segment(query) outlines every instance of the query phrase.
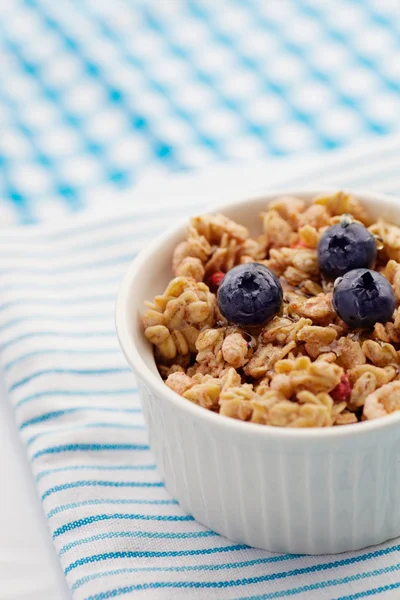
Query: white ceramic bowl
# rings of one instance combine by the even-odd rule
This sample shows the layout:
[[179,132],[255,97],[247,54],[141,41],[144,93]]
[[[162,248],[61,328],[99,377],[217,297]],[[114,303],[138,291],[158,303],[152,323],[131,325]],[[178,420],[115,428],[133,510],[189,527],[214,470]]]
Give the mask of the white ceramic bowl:
[[[243,422],[216,414],[187,401],[165,386],[157,371],[151,347],[143,334],[139,315],[143,312],[143,302],[162,292],[172,276],[171,258],[174,247],[183,239],[186,222],[148,246],[132,263],[122,283],[117,302],[116,321],[119,340],[126,357],[136,375],[152,450],[161,476],[170,494],[177,500],[184,511],[206,526],[234,541],[275,552],[322,554],[353,550],[379,543],[400,534],[400,412],[377,420],[341,427],[314,429],[279,428]],[[307,199],[327,190],[279,190],[214,209],[249,227],[251,232],[260,232],[259,213],[278,195],[288,194]],[[380,215],[400,224],[399,204],[396,199],[387,196],[354,191],[374,217]]]

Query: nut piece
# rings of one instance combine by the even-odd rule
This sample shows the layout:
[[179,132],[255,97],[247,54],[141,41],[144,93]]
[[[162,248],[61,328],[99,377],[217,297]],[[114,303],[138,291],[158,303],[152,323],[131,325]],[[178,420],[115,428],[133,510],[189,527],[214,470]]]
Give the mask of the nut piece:
[[336,339],[337,335],[336,330],[330,327],[312,326],[304,326],[298,334],[298,339],[301,341],[305,341],[305,350],[310,357],[316,359],[323,352],[329,352],[330,350],[329,345]]
[[299,236],[299,242],[304,246],[308,248],[315,249],[317,248],[320,237],[320,233],[316,228],[309,224],[307,224],[299,228],[298,232]]
[[364,373],[356,380],[351,392],[350,401],[350,406],[355,409],[363,406],[367,397],[374,392],[377,386],[377,380],[375,376],[372,372],[367,372]]
[[330,221],[330,215],[325,207],[317,204],[312,204],[305,212],[299,215],[298,222],[298,226],[301,227],[308,225],[316,229],[319,229],[328,225]]
[[343,412],[338,415],[337,416],[335,420],[334,425],[344,425],[353,424],[358,422],[356,415],[352,412],[348,410],[344,410]]
[[281,317],[276,316],[264,328],[262,334],[262,338],[266,343],[271,342],[276,342],[283,345],[285,343],[299,339],[300,331],[305,327],[312,324],[311,319],[300,318],[297,322],[289,318]]
[[[369,228],[372,233],[376,235],[382,240],[385,252],[389,258],[399,263],[400,263],[400,228],[392,224],[387,223],[381,219]],[[388,266],[388,273],[392,271],[393,265]]]
[[230,367],[231,368],[224,369],[220,374],[220,383],[222,386],[222,391],[226,390],[231,387],[237,387],[241,385],[241,377],[234,368]]
[[272,406],[269,412],[269,424],[274,426],[289,427],[326,427],[331,425],[331,418],[329,409],[322,404],[318,405],[311,403],[299,404],[286,400]]
[[203,262],[208,258],[211,253],[212,249],[206,238],[198,233],[192,226],[188,228],[187,240],[180,243],[174,250],[172,264],[174,273],[177,274],[176,272],[179,266],[187,256],[198,258]]
[[245,364],[248,347],[247,343],[243,337],[240,333],[232,333],[226,337],[222,345],[222,354],[225,361],[230,365],[235,368],[240,368]]
[[272,344],[268,344],[265,346],[260,346],[254,354],[248,363],[244,368],[245,375],[258,379],[265,376],[267,372],[271,370],[277,361],[278,361],[285,357],[296,345],[296,341],[292,341],[284,346],[273,346]]
[[192,218],[191,223],[193,228],[211,244],[216,245],[220,244],[223,236],[225,235],[241,242],[245,241],[248,236],[248,232],[247,228],[241,225],[221,214],[215,214],[213,215],[203,215]]
[[366,419],[375,419],[384,416],[400,409],[400,381],[396,380],[381,387],[367,397],[364,404],[363,415]]
[[393,345],[386,343],[379,343],[375,341],[371,340],[365,340],[362,346],[362,349],[366,357],[374,364],[379,367],[383,367],[392,364],[398,364],[399,358],[395,349]]
[[208,274],[220,271],[227,272],[239,261],[239,252],[242,244],[235,239],[228,236],[228,234],[223,234],[220,243],[219,247],[214,247],[212,254],[205,265],[205,272]]
[[387,322],[386,324],[378,323],[375,324],[374,329],[372,336],[376,340],[385,342],[390,343],[400,344],[400,312],[397,308],[394,315],[394,322]]
[[246,384],[235,387],[231,387],[221,393],[219,401],[220,407],[220,414],[241,420],[249,420],[251,417],[254,410],[250,401],[257,396],[253,390],[253,386],[249,384]]
[[293,229],[297,228],[299,213],[301,213],[305,210],[306,206],[305,202],[297,197],[289,196],[282,196],[284,197],[279,197],[271,203],[269,204],[268,208],[275,211],[286,221],[290,224]]
[[187,355],[195,350],[194,346],[200,329],[214,322],[214,312],[216,304],[216,297],[203,282],[197,282],[193,277],[180,277],[174,279],[170,282],[163,294],[155,297],[153,302],[142,318],[145,329],[145,335],[157,348],[159,359],[171,360],[177,355]]
[[335,316],[335,312],[332,306],[332,294],[324,294],[322,293],[305,301],[299,297],[291,301],[288,310],[291,315],[298,315],[310,319],[315,323],[321,325],[327,325],[331,323]]
[[308,357],[300,357],[295,359],[287,359],[278,361],[275,365],[275,374],[271,381],[271,388],[279,391],[289,398],[295,394],[304,390],[317,394],[321,392],[330,392],[340,383],[343,373],[343,369],[337,365],[320,360],[313,363]]
[[159,345],[165,341],[170,335],[169,329],[163,325],[154,325],[146,328],[145,335],[150,342],[156,345]]
[[294,237],[292,228],[288,222],[282,218],[276,210],[270,210],[262,214],[263,220],[263,228],[265,236],[265,248],[277,248],[285,246],[290,246]]
[[309,279],[305,279],[299,286],[301,291],[307,295],[316,296],[323,292],[323,289],[321,285]]
[[341,337],[338,341],[336,350],[339,358],[338,361],[346,370],[351,369],[357,365],[361,365],[366,363],[366,357],[364,353],[360,343],[358,341],[350,339],[349,337]]
[[266,254],[264,240],[261,236],[261,238],[256,240],[251,238],[246,239],[244,243],[240,247],[238,251],[238,256],[240,263],[247,262],[252,262],[264,259]]
[[251,422],[262,424],[270,424],[270,411],[273,406],[283,401],[285,401],[285,397],[273,390],[264,391],[263,394],[258,396],[252,400],[253,412],[251,419]]
[[192,402],[210,410],[214,410],[218,408],[218,401],[220,393],[220,386],[211,377],[211,379],[202,383],[193,385],[192,387],[183,393],[184,397]]
[[375,376],[378,388],[386,384],[395,378],[397,374],[397,371],[395,367],[391,365],[383,368],[378,367],[368,364],[360,365],[349,370],[348,374],[351,384],[354,385],[357,380],[365,373],[367,372],[371,373]]
[[143,325],[145,329],[152,326],[159,325],[163,325],[164,321],[163,318],[163,314],[160,312],[151,308],[143,315],[142,319]]
[[184,372],[177,371],[169,375],[165,383],[168,387],[177,393],[183,396],[185,392],[193,386],[193,383],[190,377],[188,377]]
[[205,274],[205,270],[201,260],[195,257],[187,256],[180,263],[175,271],[176,276],[191,277],[199,282],[203,280]]
[[303,281],[310,278],[316,278],[319,273],[317,254],[316,249],[300,248],[279,247],[281,248],[271,248],[269,255],[269,259],[265,262],[266,266],[272,269],[280,275],[283,274],[289,283],[293,285],[297,285]]
[[398,304],[400,301],[400,264],[394,260],[389,260],[385,268],[382,273],[388,280],[392,285],[395,295]]
[[206,329],[199,334],[196,343],[196,348],[198,351],[196,358],[196,363],[195,368],[197,373],[209,374],[217,378],[226,367],[222,352],[222,346],[224,339],[226,328],[220,328],[218,329]]
[[339,191],[339,192],[326,196],[325,195],[316,197],[313,202],[314,204],[324,206],[330,214],[332,216],[340,216],[344,214],[350,214],[365,225],[370,225],[370,220],[365,210],[357,199],[352,195]]

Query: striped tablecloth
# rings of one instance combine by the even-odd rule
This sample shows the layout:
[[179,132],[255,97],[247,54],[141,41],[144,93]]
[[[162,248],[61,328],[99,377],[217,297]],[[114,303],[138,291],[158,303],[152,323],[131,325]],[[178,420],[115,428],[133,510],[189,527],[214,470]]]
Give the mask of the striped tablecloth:
[[[185,213],[202,209],[210,181],[205,178],[173,183],[137,202],[141,209],[119,210],[105,217],[81,216],[57,225],[13,228],[0,233],[0,362],[20,433],[25,445],[54,542],[70,588],[78,600],[100,600],[117,597],[159,599],[212,599],[225,600],[258,598],[351,599],[382,595],[392,599],[400,596],[400,543],[398,539],[364,551],[342,555],[317,557],[272,554],[233,543],[196,523],[191,516],[185,515],[163,487],[149,450],[134,378],[119,351],[112,318],[118,284],[132,257],[156,233]],[[275,186],[302,184],[363,187],[400,194],[400,138],[396,138],[364,150],[332,156],[327,162],[313,161],[303,163],[300,174],[287,162],[267,163],[241,171],[236,167],[214,176],[212,188],[227,198],[273,182]]]

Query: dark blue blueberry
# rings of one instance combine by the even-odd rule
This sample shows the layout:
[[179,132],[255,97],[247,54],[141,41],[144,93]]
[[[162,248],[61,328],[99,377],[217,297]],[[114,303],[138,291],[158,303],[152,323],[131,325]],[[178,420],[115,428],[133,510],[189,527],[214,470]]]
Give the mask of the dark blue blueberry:
[[345,323],[354,328],[361,328],[365,329],[373,327],[378,322],[385,323],[391,319],[396,306],[396,301],[392,287],[386,278],[378,272],[366,269],[356,269],[347,273],[335,283],[333,295],[333,306],[337,314]]
[[360,268],[371,268],[376,260],[377,250],[375,237],[361,224],[350,220],[345,217],[342,222],[328,228],[322,235],[318,245],[318,259],[320,268],[325,277],[332,279],[342,276],[347,272],[353,269]]
[[222,281],[218,291],[218,303],[221,314],[231,323],[243,326],[259,326],[265,323],[280,311],[283,298],[283,293],[281,285],[277,277],[266,266],[256,263],[247,263],[233,268],[227,272]]

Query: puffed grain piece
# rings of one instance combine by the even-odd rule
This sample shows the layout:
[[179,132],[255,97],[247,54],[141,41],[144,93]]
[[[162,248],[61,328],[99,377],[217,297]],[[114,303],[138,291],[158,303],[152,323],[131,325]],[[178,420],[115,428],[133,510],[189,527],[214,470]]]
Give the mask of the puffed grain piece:
[[369,420],[385,416],[396,411],[400,410],[400,381],[393,381],[379,388],[365,399],[363,414],[364,417]]

